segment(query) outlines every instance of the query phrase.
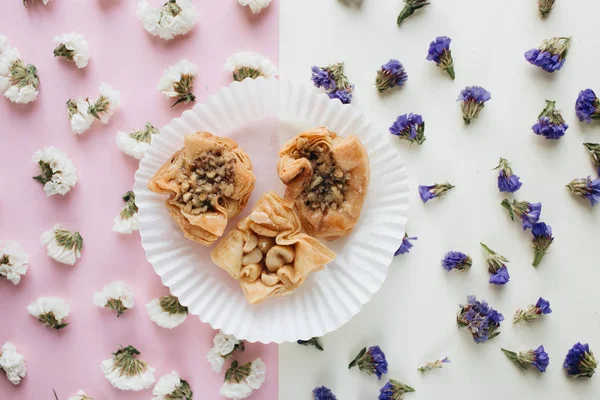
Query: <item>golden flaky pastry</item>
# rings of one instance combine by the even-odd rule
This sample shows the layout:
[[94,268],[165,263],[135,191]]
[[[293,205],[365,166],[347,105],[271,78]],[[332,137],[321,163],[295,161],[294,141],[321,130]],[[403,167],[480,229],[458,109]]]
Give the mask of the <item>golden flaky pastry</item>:
[[170,195],[165,203],[172,217],[178,224],[187,238],[204,245],[210,245],[223,235],[228,219],[239,213],[247,203],[255,184],[255,179],[250,158],[232,139],[215,136],[208,132],[200,132],[185,136],[184,147],[173,155],[171,159],[164,164],[150,181],[147,187],[153,192]]
[[211,253],[211,257],[214,263],[226,271],[234,278],[238,280],[249,303],[254,304],[261,302],[268,298],[289,294],[302,285],[307,276],[313,272],[323,269],[325,265],[335,259],[336,254],[318,240],[304,233],[300,233],[301,225],[297,215],[291,207],[284,202],[282,198],[273,192],[268,192],[261,197],[250,215],[243,220],[218,243]]
[[280,151],[280,159],[278,163],[278,175],[287,188],[285,194],[285,202],[293,202],[306,232],[312,236],[328,240],[334,240],[350,233],[360,217],[361,210],[366,197],[370,176],[369,160],[365,148],[356,136],[344,138],[338,136],[333,132],[328,131],[325,126],[314,130],[303,132],[286,143]]

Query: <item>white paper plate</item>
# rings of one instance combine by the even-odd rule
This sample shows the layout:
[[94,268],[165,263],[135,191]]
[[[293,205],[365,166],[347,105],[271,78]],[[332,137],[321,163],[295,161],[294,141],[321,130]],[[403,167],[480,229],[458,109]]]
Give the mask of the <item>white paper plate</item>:
[[[353,107],[330,99],[311,85],[261,78],[233,83],[207,99],[206,104],[197,105],[163,128],[142,160],[135,176],[135,191],[140,220],[140,232],[146,256],[163,282],[189,311],[214,328],[251,342],[278,343],[320,336],[336,329],[351,319],[384,283],[388,268],[404,234],[409,203],[407,173],[400,156],[391,144],[391,134],[375,131],[365,117]],[[352,234],[329,245],[339,255],[325,270],[312,274],[300,288],[289,296],[272,299],[258,305],[248,305],[238,283],[210,261],[209,250],[185,238],[172,220],[164,204],[165,197],[150,192],[145,185],[164,162],[183,145],[183,136],[199,131],[208,131],[221,136],[233,136],[251,157],[257,178],[257,183],[249,203],[241,215],[229,223],[228,230],[242,217],[248,214],[255,201],[267,190],[275,190],[283,195],[283,185],[277,180],[276,165],[279,146],[296,133],[323,125],[344,137],[356,133],[368,151],[371,169],[371,182],[361,218]]]

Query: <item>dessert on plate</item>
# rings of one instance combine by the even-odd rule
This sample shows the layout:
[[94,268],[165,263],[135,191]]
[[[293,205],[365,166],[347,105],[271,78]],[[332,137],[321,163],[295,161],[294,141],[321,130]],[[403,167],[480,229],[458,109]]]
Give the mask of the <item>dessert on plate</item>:
[[224,234],[228,219],[239,213],[247,203],[255,184],[255,179],[250,158],[232,139],[216,136],[208,132],[198,132],[184,137],[184,147],[178,151],[161,167],[148,184],[148,188],[155,193],[170,195],[165,203],[172,217],[180,227],[186,237],[208,247]]
[[369,159],[365,148],[356,136],[343,138],[323,127],[300,133],[285,144],[280,151],[280,159],[278,163],[278,173],[281,180],[286,186],[285,201],[293,204],[301,220],[303,228],[309,235],[327,240],[334,240],[350,233],[358,221],[367,193],[370,176]]
[[274,192],[267,192],[261,197],[250,214],[243,220],[220,241],[211,252],[212,261],[239,281],[248,302],[252,304],[260,303],[267,298],[289,294],[302,285],[307,276],[313,272],[323,269],[325,265],[335,259],[336,254],[318,240],[300,231],[301,227],[300,221],[293,208]]

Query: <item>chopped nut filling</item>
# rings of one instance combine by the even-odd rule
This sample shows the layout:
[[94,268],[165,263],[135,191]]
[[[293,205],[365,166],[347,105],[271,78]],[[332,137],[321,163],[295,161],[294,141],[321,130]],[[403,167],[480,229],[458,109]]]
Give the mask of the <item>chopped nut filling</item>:
[[330,151],[324,146],[309,146],[307,138],[299,138],[297,142],[297,156],[308,159],[311,164],[313,171],[312,179],[310,183],[304,190],[300,197],[303,202],[313,210],[319,209],[324,212],[329,206],[334,211],[338,209],[344,201],[347,188],[346,182],[350,179],[350,174],[338,167]]
[[175,199],[183,206],[183,211],[192,214],[197,215],[216,209],[216,203],[222,204],[222,197],[230,197],[234,192],[234,171],[236,160],[232,154],[221,149],[214,149],[200,155],[195,159],[193,163],[189,163],[183,167],[177,181],[181,189],[181,193],[177,195]]
[[243,251],[242,262],[241,279],[246,282],[252,282],[261,279],[268,286],[272,286],[280,281],[276,271],[287,265],[292,265],[295,258],[295,245],[276,245],[274,238],[262,236],[254,236],[253,234],[245,244]]

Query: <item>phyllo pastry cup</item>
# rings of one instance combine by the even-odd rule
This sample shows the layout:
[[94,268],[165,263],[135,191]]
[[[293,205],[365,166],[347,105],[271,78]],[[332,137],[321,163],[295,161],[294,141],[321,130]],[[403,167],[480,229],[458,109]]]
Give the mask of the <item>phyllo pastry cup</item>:
[[171,216],[178,224],[186,237],[207,247],[223,235],[229,218],[239,213],[247,203],[255,184],[255,179],[250,158],[232,139],[216,136],[206,131],[185,136],[183,148],[177,152],[161,167],[148,184],[149,190],[161,194],[168,194],[169,198],[165,202]]
[[280,151],[280,159],[278,163],[278,173],[281,180],[286,186],[285,198],[286,202],[293,203],[305,230],[309,235],[327,240],[334,240],[350,233],[358,221],[367,193],[370,176],[370,169],[368,155],[365,148],[356,136],[344,138],[338,136],[333,132],[328,131],[325,126],[301,133],[286,143]]
[[259,303],[270,297],[288,295],[301,286],[309,274],[322,269],[328,263],[335,259],[336,254],[318,240],[300,231],[301,225],[298,217],[291,206],[286,204],[283,199],[273,192],[268,192],[259,199],[252,212],[221,240],[211,252],[211,257],[214,263],[226,271],[240,283],[247,301],[252,304]]

